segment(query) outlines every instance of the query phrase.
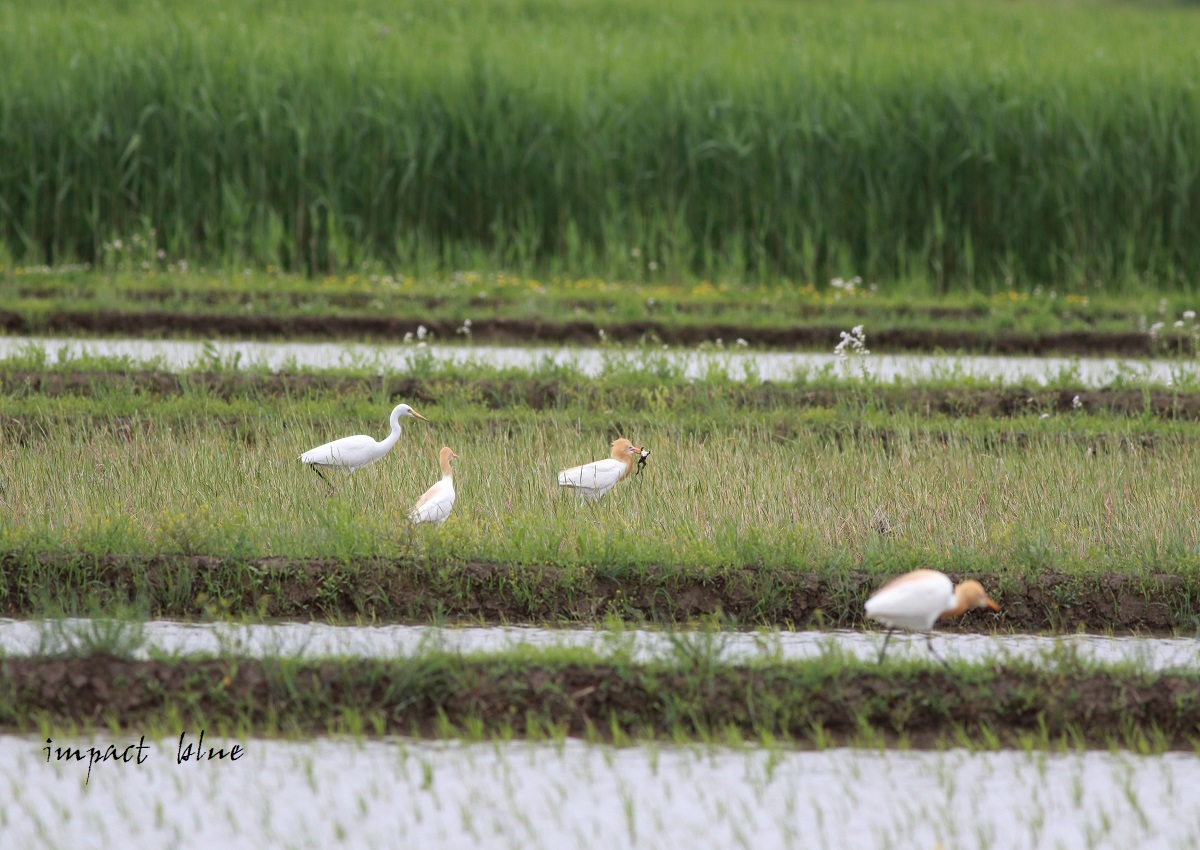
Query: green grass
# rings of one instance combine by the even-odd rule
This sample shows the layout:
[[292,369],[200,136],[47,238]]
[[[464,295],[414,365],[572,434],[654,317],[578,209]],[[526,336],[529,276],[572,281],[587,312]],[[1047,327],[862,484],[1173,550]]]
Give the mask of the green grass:
[[875,746],[887,742],[924,746],[1041,747],[1123,746],[1146,752],[1195,745],[1200,722],[1200,679],[1194,671],[1149,672],[1132,665],[1100,666],[1065,655],[1051,662],[955,663],[945,669],[931,662],[891,662],[882,667],[834,653],[796,663],[767,658],[734,665],[719,658],[719,638],[679,635],[672,657],[639,664],[628,655],[561,648],[464,655],[429,648],[399,659],[200,658],[185,656],[135,662],[108,654],[0,660],[0,728],[22,732],[88,728],[95,724],[138,729],[203,725],[212,734],[329,733],[554,738],[570,735],[621,742],[632,739],[735,741],[794,741],[818,747],[850,742]]
[[910,278],[935,291],[1055,284],[1063,291],[1193,290],[1200,259],[1194,224],[1200,207],[1199,15],[1184,6],[1098,2],[826,2],[615,3],[596,0],[415,0],[402,6],[376,0],[192,4],[176,0],[103,1],[81,9],[21,0],[0,9],[0,55],[7,57],[0,117],[0,251],[22,262],[110,264],[136,237],[173,260],[349,271],[372,259],[410,271],[494,268],[660,281],[694,278],[823,281],[859,274],[884,286]]
[[[376,364],[278,374],[209,358],[202,372],[154,373],[131,361],[84,356],[50,363],[43,349],[34,346],[0,364],[0,455],[14,459],[0,479],[0,609],[13,614],[127,606],[158,616],[309,616],[417,621],[437,618],[583,622],[605,616],[671,622],[722,611],[746,623],[857,624],[865,595],[887,577],[922,565],[983,578],[1006,604],[1013,629],[1195,630],[1200,606],[1200,447],[1195,422],[1200,410],[1195,386],[1079,391],[1065,372],[1050,391],[946,378],[920,384],[875,382],[822,371],[775,383],[737,381],[720,368],[695,381],[649,354],[614,354],[599,379],[549,364],[527,372],[482,364],[440,365],[419,358],[410,374],[379,373]],[[409,425],[388,458],[351,476],[334,475],[332,492],[296,459],[308,447],[355,432],[383,436],[387,411],[404,399],[433,421]],[[623,434],[652,449],[648,468],[593,506],[580,508],[554,484],[557,469],[607,456],[608,441]],[[412,503],[437,477],[436,452],[445,443],[459,452],[455,513],[441,529],[412,528],[404,517]]]
[[[591,346],[621,341],[737,344],[738,337],[748,337],[748,344],[831,349],[844,329],[864,324],[876,350],[930,347],[987,351],[1002,345],[1024,351],[1065,350],[1069,353],[1186,354],[1200,349],[1197,299],[1189,293],[1112,296],[1094,288],[1082,295],[1042,287],[1027,293],[1007,288],[993,294],[933,295],[914,285],[896,284],[884,290],[861,282],[835,287],[739,284],[735,282],[641,283],[630,280],[534,278],[503,274],[458,273],[419,278],[391,276],[377,265],[358,273],[313,279],[260,271],[184,271],[174,265],[149,271],[111,270],[107,272],[17,267],[0,284],[6,326],[35,334],[80,327],[60,324],[67,316],[93,320],[96,313],[129,321],[145,316],[145,327],[116,325],[108,332],[164,335],[264,334],[246,323],[269,318],[283,323],[272,332],[284,336],[327,335],[359,337],[367,333],[395,340],[425,324],[439,340],[461,343],[503,337],[505,341],[565,340]],[[162,315],[206,320],[198,329]],[[394,324],[372,331],[365,324],[382,318]],[[359,324],[338,329],[328,319]]]
[[[175,552],[213,555],[315,557],[355,560],[380,557],[529,564],[596,565],[610,570],[664,564],[681,567],[757,564],[798,568],[819,563],[966,563],[992,572],[1030,567],[1128,572],[1162,563],[1175,572],[1197,567],[1200,449],[1192,423],[1070,413],[991,420],[841,407],[740,411],[736,396],[716,393],[689,411],[648,390],[642,407],[606,408],[595,397],[559,410],[490,409],[461,395],[421,407],[433,423],[413,423],[387,459],[350,477],[334,476],[335,496],[295,459],[304,449],[349,432],[381,435],[392,400],[365,389],[338,397],[221,399],[202,392],[157,399],[114,389],[112,397],[9,398],[0,451],[21,460],[3,480],[0,542],[6,550],[27,547],[107,553]],[[557,469],[607,456],[608,441],[621,433],[654,450],[647,471],[591,508],[580,510],[555,491]],[[459,499],[451,520],[437,532],[408,527],[404,512],[436,477],[436,450],[445,443],[457,450]],[[898,531],[882,538],[871,523],[876,510],[886,513]]]

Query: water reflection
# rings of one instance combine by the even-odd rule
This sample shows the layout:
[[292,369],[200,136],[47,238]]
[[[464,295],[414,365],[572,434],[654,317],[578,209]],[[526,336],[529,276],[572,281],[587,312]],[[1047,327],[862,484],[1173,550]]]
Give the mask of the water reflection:
[[[616,633],[602,629],[555,629],[524,627],[344,626],[313,623],[243,624],[152,621],[130,627],[141,632],[144,643],[138,654],[146,658],[152,650],[170,654],[227,652],[250,656],[282,655],[384,657],[411,654],[427,647],[466,652],[500,650],[518,645],[588,647],[600,652],[622,649],[639,661],[670,654],[675,637],[671,632],[637,629]],[[946,657],[968,660],[1004,658],[1041,659],[1066,649],[1082,658],[1102,662],[1134,662],[1156,670],[1200,666],[1200,640],[1185,638],[1113,637],[1077,634],[1059,636],[937,633],[934,638],[935,649]],[[876,657],[883,637],[878,631],[723,632],[711,638],[697,636],[692,639],[712,640],[723,658],[731,661],[752,658],[804,659],[832,650],[868,660]],[[0,652],[16,656],[56,650],[103,626],[103,621],[72,620],[52,621],[0,620]],[[890,658],[928,658],[923,637],[897,634],[888,648]]]
[[[135,362],[157,360],[168,370],[194,369],[213,362],[263,367],[275,371],[292,368],[367,368],[382,372],[404,372],[416,358],[455,363],[476,362],[494,366],[532,368],[548,363],[572,365],[586,374],[597,374],[615,359],[635,367],[657,368],[662,362],[682,369],[687,377],[702,377],[715,365],[734,379],[788,380],[798,373],[839,369],[837,357],[831,353],[785,353],[669,351],[627,352],[555,347],[454,346],[440,345],[418,348],[411,345],[379,346],[357,344],[236,341],[209,342],[172,340],[103,339],[81,341],[62,338],[0,337],[0,358],[12,357],[31,345],[45,350],[50,360],[85,354],[127,358]],[[884,381],[947,378],[1001,379],[1008,383],[1043,384],[1065,372],[1072,373],[1071,382],[1083,386],[1104,386],[1119,378],[1131,383],[1177,381],[1200,376],[1200,360],[1176,361],[1105,358],[1054,358],[985,356],[875,355],[854,366],[854,375],[864,368],[871,377]]]
[[[322,740],[299,742],[247,740],[241,762],[176,763],[176,740],[157,741],[143,764],[102,763],[94,768],[87,786],[79,763],[44,762],[41,737],[0,736],[0,830],[6,847],[190,847],[533,848],[840,848],[1181,848],[1194,846],[1200,825],[1194,790],[1200,786],[1200,760],[1193,753],[1139,756],[1128,753],[918,752],[650,746],[618,749],[575,741],[556,743],[488,743]],[[125,742],[121,732],[112,732],[94,743]],[[211,745],[231,747],[232,742],[209,738]]]

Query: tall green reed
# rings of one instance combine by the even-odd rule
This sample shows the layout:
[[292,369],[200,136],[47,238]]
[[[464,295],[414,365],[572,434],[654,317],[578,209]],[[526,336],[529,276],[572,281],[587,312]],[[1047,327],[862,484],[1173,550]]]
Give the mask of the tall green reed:
[[0,241],[21,261],[114,263],[136,233],[171,256],[322,271],[378,260],[416,271],[481,265],[668,279],[689,274],[823,281],[837,275],[929,279],[937,289],[987,288],[1007,280],[1108,288],[1190,288],[1200,265],[1200,241],[1192,238],[1200,205],[1199,19],[1185,10],[1141,9],[1104,3],[869,2],[692,4],[565,0],[324,4],[262,0],[249,6],[220,0],[197,7],[175,0],[100,1],[84,9],[20,0],[0,9],[0,52],[6,63],[0,108]]

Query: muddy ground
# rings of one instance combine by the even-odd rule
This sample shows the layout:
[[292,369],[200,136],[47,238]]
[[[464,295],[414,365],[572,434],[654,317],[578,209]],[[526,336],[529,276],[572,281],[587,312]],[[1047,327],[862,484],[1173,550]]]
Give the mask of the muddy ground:
[[[155,617],[188,618],[230,614],[269,618],[424,623],[436,621],[490,623],[594,623],[612,615],[629,622],[684,623],[713,615],[745,625],[791,628],[862,626],[862,603],[885,579],[855,571],[833,574],[752,567],[712,570],[661,567],[608,575],[600,568],[525,567],[488,564],[440,565],[372,560],[348,565],[331,561],[270,558],[238,563],[207,556],[8,556],[0,557],[0,616],[30,616],[60,609],[90,614],[93,607],[133,607]],[[974,612],[945,626],[956,631],[1073,631],[1195,634],[1200,627],[1200,577],[1159,574],[1139,576],[1041,573],[1034,575],[976,575],[1001,606],[1001,614]]]
[[[1045,412],[1058,413],[1083,412],[1135,417],[1151,415],[1159,418],[1200,421],[1200,395],[1130,389],[953,388],[881,387],[864,390],[848,388],[807,388],[767,381],[760,384],[713,387],[691,384],[669,388],[680,405],[699,403],[715,395],[747,410],[772,410],[782,408],[831,408],[857,402],[888,411],[915,411],[927,416],[1011,417]],[[197,372],[174,374],[145,370],[127,372],[0,370],[0,393],[16,396],[106,395],[115,384],[134,392],[163,397],[196,391],[227,400],[243,397],[295,397],[310,394],[343,395],[384,391],[394,400],[433,404],[446,395],[445,382],[396,376],[356,378],[314,374],[264,374]],[[602,392],[573,381],[529,379],[459,381],[456,388],[490,409],[523,408],[542,410],[594,401],[609,409],[622,399],[622,387],[605,387]],[[629,387],[630,404],[644,403],[642,387]]]
[[392,661],[353,659],[305,662],[245,659],[138,661],[102,656],[78,658],[0,659],[0,729],[28,732],[58,725],[138,728],[203,723],[211,731],[272,732],[281,728],[307,734],[346,730],[346,717],[357,718],[366,734],[446,733],[445,722],[461,729],[469,723],[489,732],[542,733],[552,726],[568,734],[610,737],[615,727],[631,735],[673,736],[738,731],[749,736],[766,733],[800,741],[857,739],[870,729],[889,738],[903,736],[913,744],[957,743],[955,733],[977,740],[983,730],[1003,744],[1016,745],[1019,734],[1090,744],[1134,743],[1144,734],[1161,745],[1190,748],[1200,732],[1200,676],[1154,675],[1098,670],[982,667],[968,674],[949,669],[778,664],[751,667],[602,664],[428,656]]
[[[461,321],[381,316],[291,316],[283,317],[163,311],[101,311],[57,312],[31,317],[9,311],[0,311],[0,329],[11,334],[61,334],[120,335],[146,338],[173,337],[234,337],[244,339],[368,340],[397,343],[422,324],[439,339],[454,340]],[[838,329],[805,325],[771,328],[725,323],[682,325],[651,320],[609,323],[586,320],[560,322],[509,318],[482,318],[472,323],[472,340],[493,344],[552,344],[597,345],[602,328],[609,340],[622,343],[653,339],[668,345],[695,346],[703,342],[745,340],[752,346],[785,350],[831,350],[839,340]],[[1081,330],[1036,333],[1008,330],[985,332],[930,327],[925,329],[881,328],[870,330],[870,346],[874,351],[899,352],[965,351],[995,354],[1149,356],[1154,353],[1153,341],[1146,333]]]

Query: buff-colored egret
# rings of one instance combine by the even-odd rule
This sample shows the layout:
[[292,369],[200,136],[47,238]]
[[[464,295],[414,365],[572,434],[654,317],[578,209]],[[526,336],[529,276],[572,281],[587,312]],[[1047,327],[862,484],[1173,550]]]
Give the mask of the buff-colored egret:
[[328,484],[327,480],[321,472],[321,467],[340,468],[351,471],[364,467],[384,457],[396,443],[401,433],[400,418],[409,417],[429,421],[406,404],[399,404],[392,411],[390,417],[391,432],[384,440],[378,441],[367,435],[356,435],[331,441],[303,453],[299,458],[303,463],[308,465]]
[[612,443],[611,456],[606,459],[563,470],[558,474],[558,484],[563,487],[572,488],[583,501],[594,501],[632,473],[635,459],[649,456],[649,450],[635,446],[627,439],[621,438]]
[[976,580],[967,580],[955,586],[949,577],[939,571],[928,569],[918,569],[894,579],[872,595],[864,605],[867,616],[883,623],[888,628],[878,661],[882,663],[892,632],[901,629],[925,633],[929,650],[939,661],[946,662],[933,648],[931,629],[937,619],[956,617],[973,608],[1000,610]]
[[442,478],[428,489],[419,499],[409,514],[409,518],[412,522],[441,524],[448,517],[455,501],[455,490],[453,482],[453,472],[449,461],[459,458],[449,447],[443,447],[439,453],[439,463],[442,474]]

